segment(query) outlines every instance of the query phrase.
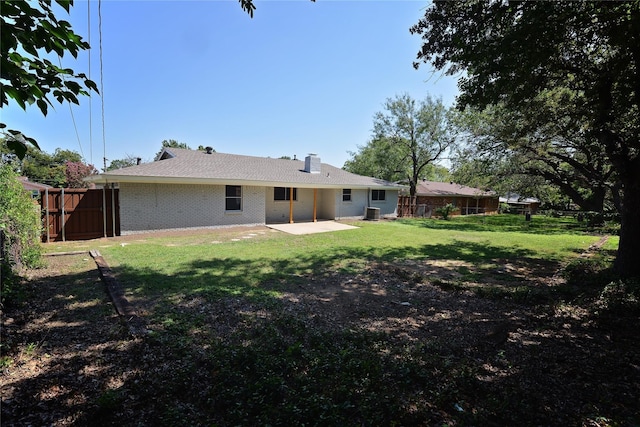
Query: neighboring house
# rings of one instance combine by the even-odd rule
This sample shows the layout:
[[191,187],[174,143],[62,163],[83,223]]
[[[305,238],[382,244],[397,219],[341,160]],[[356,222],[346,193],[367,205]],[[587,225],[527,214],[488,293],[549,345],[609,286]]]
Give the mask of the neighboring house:
[[31,193],[32,198],[35,198],[39,197],[41,189],[42,190],[54,188],[52,186],[29,181],[29,177],[21,176],[17,178],[25,190]]
[[435,182],[423,180],[418,183],[416,187],[416,200],[412,201],[414,205],[415,216],[421,216],[430,217],[435,214],[437,209],[450,203],[458,209],[452,213],[455,215],[458,214],[464,215],[473,214],[492,214],[497,213],[499,205],[498,196],[493,192],[470,187],[455,183]]
[[521,195],[514,193],[508,193],[503,197],[499,198],[500,203],[505,203],[509,205],[510,211],[514,211],[520,214],[527,214],[525,213],[535,214],[537,211],[541,203],[539,199],[530,197],[522,197]]
[[309,155],[305,161],[267,158],[172,148],[164,148],[156,161],[107,172],[86,179],[107,186],[117,184],[120,192],[120,220],[122,233],[164,229],[266,224],[354,218],[363,218],[368,207],[379,208],[380,217],[396,216],[398,191],[404,187],[387,181],[353,174],[324,163],[315,155]]

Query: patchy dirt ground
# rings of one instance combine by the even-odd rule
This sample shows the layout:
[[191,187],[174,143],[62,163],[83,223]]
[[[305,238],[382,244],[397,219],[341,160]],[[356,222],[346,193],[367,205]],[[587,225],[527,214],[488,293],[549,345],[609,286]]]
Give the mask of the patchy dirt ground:
[[[563,285],[550,265],[506,265],[495,277],[506,275],[527,281],[526,292],[514,294],[502,292],[506,282],[496,279],[491,292],[476,292],[473,281],[459,287],[460,264],[441,261],[427,264],[371,265],[361,275],[330,274],[309,275],[290,284],[277,284],[285,311],[326,332],[361,329],[384,333],[399,346],[421,345],[442,360],[443,377],[451,366],[473,365],[469,372],[468,387],[459,387],[456,400],[432,404],[431,415],[423,417],[421,424],[466,425],[462,414],[481,411],[486,398],[504,399],[504,411],[518,411],[507,416],[494,410],[480,418],[488,425],[510,424],[504,420],[518,420],[520,425],[640,425],[640,335],[637,316],[625,318],[597,315],[589,298],[558,304],[529,291]],[[176,365],[176,354],[163,351],[152,338],[129,336],[127,328],[114,312],[92,260],[87,254],[47,257],[48,267],[31,272],[25,304],[5,308],[2,314],[2,352],[0,380],[2,426],[133,425],[155,425],[159,418],[153,416],[155,389],[174,394],[177,402],[183,394],[196,393],[206,379],[194,378],[187,389],[166,384]],[[221,340],[232,336],[246,317],[269,319],[272,314],[265,308],[236,298],[212,302],[196,299],[180,301],[178,309],[186,313],[200,313],[209,333]],[[123,399],[112,394],[121,387],[131,391]],[[167,325],[147,324],[149,330],[160,330]],[[143,317],[150,307],[139,308]],[[501,405],[491,401],[493,409]],[[201,424],[221,422],[215,419]]]

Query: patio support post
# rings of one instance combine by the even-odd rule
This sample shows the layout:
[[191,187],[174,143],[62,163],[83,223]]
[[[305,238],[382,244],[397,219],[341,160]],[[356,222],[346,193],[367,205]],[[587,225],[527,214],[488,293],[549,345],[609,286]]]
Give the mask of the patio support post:
[[313,205],[313,222],[317,222],[317,188],[314,188],[313,192],[314,196]]
[[290,200],[289,213],[289,223],[293,223],[293,200],[294,190],[292,186],[290,189],[290,195],[289,202]]
[[115,183],[111,183],[111,204],[112,224],[112,237],[116,237],[115,230],[116,232],[116,225],[115,204]]

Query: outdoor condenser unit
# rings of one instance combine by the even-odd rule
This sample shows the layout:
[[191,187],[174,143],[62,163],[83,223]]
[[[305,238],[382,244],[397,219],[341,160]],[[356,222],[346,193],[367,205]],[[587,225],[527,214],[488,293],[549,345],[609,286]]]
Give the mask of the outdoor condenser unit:
[[369,220],[379,220],[380,218],[380,208],[372,207],[367,207],[366,210],[366,219]]

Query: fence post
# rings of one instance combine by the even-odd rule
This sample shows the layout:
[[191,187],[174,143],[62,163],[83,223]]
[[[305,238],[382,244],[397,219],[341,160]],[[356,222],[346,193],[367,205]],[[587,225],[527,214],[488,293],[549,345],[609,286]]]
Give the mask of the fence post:
[[50,243],[50,231],[49,204],[49,195],[48,188],[45,188],[45,192],[46,206],[45,210],[46,214],[45,216],[46,218],[46,223],[45,221],[46,227],[47,243]]
[[62,239],[64,243],[66,241],[65,228],[65,205],[64,188],[61,188],[61,208],[62,214],[61,219],[61,223]]

